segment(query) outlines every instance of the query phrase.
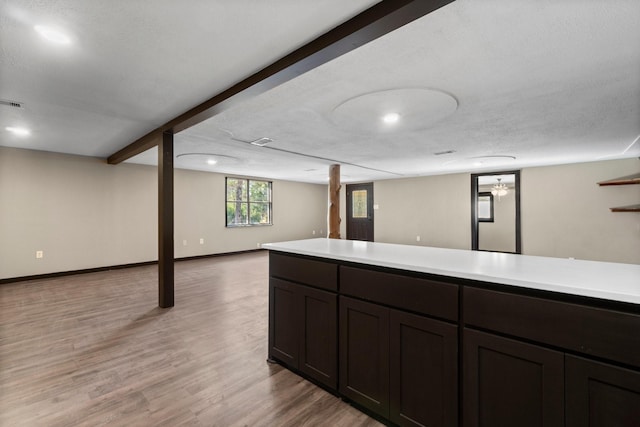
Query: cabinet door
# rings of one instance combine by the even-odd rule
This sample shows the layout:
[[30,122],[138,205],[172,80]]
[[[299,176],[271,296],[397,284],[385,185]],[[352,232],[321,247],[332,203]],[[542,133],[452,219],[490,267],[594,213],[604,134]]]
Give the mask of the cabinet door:
[[388,417],[389,409],[389,309],[381,306],[341,296],[339,301],[340,307],[340,393],[349,399],[384,417]]
[[567,355],[566,360],[566,427],[635,427],[640,425],[640,372],[620,368],[605,364]]
[[564,425],[564,354],[559,352],[513,340],[471,330],[465,328],[463,338],[464,344],[463,391],[463,418],[465,427],[487,426],[496,427],[552,427]]
[[335,390],[337,385],[337,294],[306,287],[300,285],[299,289],[302,295],[302,321],[299,369],[306,374],[329,387]]
[[274,278],[270,278],[269,319],[269,357],[284,363],[291,367],[298,368],[299,359],[300,315],[301,305],[299,287],[301,286],[289,282]]
[[458,426],[457,357],[457,326],[416,315],[394,310],[390,310],[390,420],[401,426]]

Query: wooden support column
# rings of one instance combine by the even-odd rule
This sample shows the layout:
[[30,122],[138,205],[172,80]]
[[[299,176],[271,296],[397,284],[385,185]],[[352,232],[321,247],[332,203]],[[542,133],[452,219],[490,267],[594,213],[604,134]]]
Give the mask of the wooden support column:
[[330,202],[329,211],[329,238],[340,239],[340,225],[341,221],[340,216],[340,191],[341,187],[340,180],[340,165],[336,164],[330,166],[329,173],[329,204]]
[[174,213],[173,174],[174,170],[173,159],[173,132],[163,132],[161,140],[158,146],[158,242],[159,254],[158,258],[159,272],[158,288],[159,292],[159,307],[166,308],[174,306]]

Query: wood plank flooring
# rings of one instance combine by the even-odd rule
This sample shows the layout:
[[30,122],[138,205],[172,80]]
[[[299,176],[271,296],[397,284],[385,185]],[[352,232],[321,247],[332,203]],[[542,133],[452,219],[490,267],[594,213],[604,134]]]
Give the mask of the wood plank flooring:
[[0,426],[130,426],[377,426],[382,425],[337,398],[278,365],[267,364],[268,282],[268,259],[265,251],[176,263],[175,307],[163,310],[157,307],[157,266],[149,266],[0,285]]

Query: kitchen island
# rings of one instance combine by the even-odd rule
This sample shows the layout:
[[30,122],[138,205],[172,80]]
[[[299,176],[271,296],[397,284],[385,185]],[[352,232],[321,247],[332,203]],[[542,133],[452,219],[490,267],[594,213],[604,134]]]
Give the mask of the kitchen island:
[[312,239],[262,245],[270,251],[269,357],[353,403],[357,407],[397,425],[454,426],[504,425],[533,426],[640,426],[640,266],[634,265],[330,239]]

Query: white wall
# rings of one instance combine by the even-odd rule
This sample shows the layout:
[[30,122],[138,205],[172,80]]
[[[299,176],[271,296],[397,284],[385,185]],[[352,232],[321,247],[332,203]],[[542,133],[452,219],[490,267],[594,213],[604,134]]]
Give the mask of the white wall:
[[[0,147],[0,279],[157,260],[157,172],[155,167],[124,164],[112,166],[100,159]],[[326,233],[327,186],[278,181],[273,181],[273,226],[225,229],[224,176],[212,173],[175,170],[175,257],[182,257],[256,249],[258,243],[300,239],[320,236],[320,230]],[[44,250],[44,259],[35,259],[36,250]],[[200,237],[204,239],[204,245],[199,244]]]
[[[597,182],[640,172],[640,160],[626,159],[586,163],[521,169],[521,217],[523,254],[556,257],[572,257],[579,259],[640,264],[640,213],[612,213],[608,208],[640,203],[640,185],[600,187]],[[374,203],[380,206],[374,213],[375,241],[382,242],[464,249],[471,248],[470,174],[452,174],[415,178],[379,181],[374,183]],[[345,214],[344,184],[341,205],[343,219]],[[346,236],[346,220],[342,221],[341,236]],[[422,241],[415,241],[418,234]]]

